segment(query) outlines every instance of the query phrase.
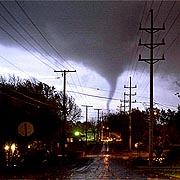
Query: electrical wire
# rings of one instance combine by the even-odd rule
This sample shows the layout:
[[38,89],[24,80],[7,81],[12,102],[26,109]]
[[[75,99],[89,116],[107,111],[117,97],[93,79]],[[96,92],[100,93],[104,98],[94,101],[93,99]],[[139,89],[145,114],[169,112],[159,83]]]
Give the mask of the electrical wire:
[[[6,87],[6,88],[18,95],[19,95],[24,98],[32,101],[39,104],[40,105],[52,107],[55,107],[50,104],[48,104],[39,100],[35,99],[24,94],[19,92],[18,91],[11,88],[7,86]],[[1,93],[6,94],[10,96],[15,98],[15,97],[4,92],[0,91]],[[24,102],[28,103],[29,102],[25,101]],[[16,99],[18,99],[17,97]],[[20,100],[22,101],[24,100]],[[32,104],[31,102],[30,104]]]
[[17,0],[16,2],[25,15],[35,28],[40,34],[50,47],[58,54],[60,58],[64,60],[68,65],[74,69],[75,69],[71,64],[66,61],[66,60],[57,50],[49,41],[43,34],[36,24],[34,23],[30,17],[26,12],[19,2]]
[[[137,62],[135,63],[132,62],[135,62],[133,60],[135,59],[133,58],[135,53],[135,57],[136,55],[138,50],[139,49],[135,47],[137,47],[136,44],[138,38],[139,28],[138,31],[136,33],[136,39],[134,43],[134,46],[131,57],[131,61],[130,61],[128,66],[129,68],[127,72],[128,72],[130,71],[130,77],[131,76],[132,69],[133,69],[135,65],[136,67]],[[145,12],[147,5],[147,0],[144,5],[143,12],[141,17],[140,24],[142,23]],[[132,65],[131,72],[130,69],[130,67],[132,63],[134,64]],[[126,84],[128,81],[129,80],[126,80]],[[127,75],[127,79],[129,76],[129,75]],[[142,32],[141,35],[142,37]]]
[[55,65],[50,61],[40,52],[39,51],[33,44],[28,41],[27,40],[16,28],[16,27],[9,23],[9,22],[0,12],[0,17],[2,17],[5,21],[5,22],[9,24],[12,28],[20,37],[24,39],[25,43],[26,42],[38,52],[40,53],[42,57],[43,57],[52,64]]
[[24,9],[20,3],[16,0],[15,1],[24,14],[32,24],[39,33],[50,47],[54,50],[54,53],[55,51],[57,55],[64,61],[72,68],[75,70],[75,69],[71,64],[66,61],[66,60],[58,51],[50,42],[44,35],[38,27],[32,20],[31,18]]
[[0,29],[3,31],[10,37],[18,44],[22,47],[27,51],[39,61],[41,62],[53,70],[54,70],[54,68],[45,62],[40,59],[39,57],[34,54],[27,48],[15,38],[7,31],[0,25]]
[[30,76],[27,72],[23,70],[14,64],[12,63],[8,60],[0,55],[0,58],[7,62],[8,63],[13,66],[17,69],[19,70],[28,76],[33,78],[35,77]]
[[[132,77],[132,79],[134,79],[135,73],[137,70],[137,66],[139,65],[138,61],[134,61],[134,64],[132,68],[130,73]],[[136,83],[134,83],[138,85],[138,87],[139,87],[138,83],[140,79],[141,79],[143,74],[145,70],[145,66],[146,67],[144,63],[143,68],[143,70],[140,76],[141,77],[136,79],[138,79]],[[142,17],[140,23],[141,24],[142,24],[143,18],[144,17],[147,5],[148,4],[145,4]],[[148,13],[145,20],[144,24],[146,24],[143,26],[147,26],[146,25],[148,21],[149,15],[149,13]],[[136,56],[137,58],[139,48],[137,47],[136,53],[135,53],[134,58],[131,59],[136,59]],[[152,8],[154,1],[152,1],[150,5],[150,9]],[[141,39],[143,35],[143,31],[141,31],[141,34],[139,39]],[[141,48],[141,50],[140,54],[143,52],[144,48],[145,47]],[[149,36],[147,35],[145,42],[147,42]],[[133,71],[133,76],[132,74]],[[134,72],[133,70],[134,68]]]
[[[156,14],[154,20],[155,22],[157,18],[159,13],[162,6],[163,1],[161,1]],[[141,93],[142,96],[143,92],[145,92],[145,90],[149,84],[149,80],[146,85],[144,87],[142,92]],[[142,82],[141,81],[141,85],[138,86],[141,86],[143,84],[144,85],[143,81],[145,80],[146,76],[144,76],[144,78]],[[174,2],[173,4],[170,11],[169,12],[167,16],[169,16],[170,12],[174,6]],[[142,72],[140,77],[142,77],[142,73],[143,75],[145,71],[145,65],[144,67],[143,74]],[[148,39],[147,37],[146,41],[146,43]],[[139,77],[138,80],[140,79]],[[158,39],[158,38],[157,37],[157,39]]]
[[[36,40],[32,37],[34,36],[31,36],[28,32],[16,19],[5,6],[1,3],[1,4],[11,17],[12,19],[13,17],[13,21],[14,19],[16,23],[31,37],[31,39]],[[30,43],[26,40],[24,36],[22,36],[23,35],[19,33],[14,26],[11,25],[7,19],[3,16],[2,17],[2,13],[1,16],[14,30],[22,37],[23,37],[24,41],[25,39],[27,43],[31,45],[34,49],[36,49],[37,52],[38,50],[33,46],[34,45]],[[44,51],[44,48],[38,43],[38,45],[42,48],[43,48]],[[34,22],[33,25],[35,25]],[[36,42],[37,44],[37,41],[35,41]],[[13,39],[15,39],[14,37]],[[32,21],[31,22],[32,24]],[[7,31],[6,32],[7,34]]]
[[92,97],[104,99],[117,100],[119,101],[119,99],[115,98],[106,97],[93,95],[89,94],[83,93],[72,91],[67,91],[70,92],[80,94],[87,96],[91,96]]
[[[48,53],[46,49],[33,37],[23,26],[14,16],[6,7],[1,1],[0,3],[1,5],[6,11],[15,22],[22,28],[25,33],[26,31],[26,33],[45,53],[59,64],[59,60],[58,62],[52,55]],[[15,27],[9,22],[7,18],[5,18],[0,12],[0,16],[15,30],[21,37],[23,37],[24,40],[37,51],[44,57],[45,57],[33,44],[28,41],[27,40],[22,34],[22,33],[19,32],[16,27]],[[65,68],[67,68],[64,65],[60,64],[62,66]]]
[[[134,73],[133,76],[134,77],[137,70],[137,65],[138,65],[137,63],[133,65],[131,71],[130,68],[129,69],[128,73],[129,72],[132,76],[132,72],[133,74]],[[180,34],[180,33],[179,33],[166,49],[165,52],[167,52],[178,38],[179,38]],[[145,66],[144,64],[144,68],[141,74],[140,73],[140,78],[137,78],[141,80],[141,79],[145,80],[145,78],[144,78],[145,76],[143,77],[145,70]],[[131,60],[132,59],[133,60],[134,53],[136,55],[138,51],[138,48],[137,51],[134,47],[133,51]],[[82,93],[83,88],[78,77],[77,76],[78,80],[78,84],[80,84],[81,90]],[[76,87],[76,90],[79,91],[79,90],[74,80],[73,81],[73,77],[71,77],[71,78],[74,83]],[[40,31],[47,40],[52,46],[51,48],[54,47],[48,40],[47,37],[45,37],[43,33]],[[158,12],[155,17],[155,21],[157,19],[158,15],[161,12]],[[158,9],[160,10],[160,9],[162,5],[162,0]],[[148,83],[143,90],[144,93],[145,91],[146,87],[147,89]],[[175,1],[174,1],[172,6],[171,9],[174,7],[175,3]],[[170,10],[166,18],[166,20],[167,20],[170,13]],[[170,30],[169,31],[168,33],[168,30],[165,36],[169,35]],[[173,22],[169,29],[173,27],[174,26]],[[36,24],[32,21],[32,18],[31,20],[35,25],[40,30]],[[17,0],[16,3],[17,3],[22,4],[20,3]],[[145,14],[145,7],[143,13],[144,14]],[[143,15],[141,19],[142,22],[142,20],[144,15]],[[141,81],[142,83],[140,84],[143,84],[143,81]],[[131,67],[130,66],[130,63],[129,66],[127,67]],[[28,17],[30,17],[29,14]],[[51,69],[53,68],[51,67],[50,67]],[[134,72],[133,69],[135,69]],[[127,78],[129,78],[128,75]],[[84,91],[83,94],[85,94]],[[80,96],[83,97],[83,96],[84,95]],[[55,50],[57,50],[56,48]],[[147,5],[147,2],[146,3]],[[174,20],[175,22],[175,19]],[[159,36],[158,37],[159,39]],[[54,71],[54,68],[53,69]]]

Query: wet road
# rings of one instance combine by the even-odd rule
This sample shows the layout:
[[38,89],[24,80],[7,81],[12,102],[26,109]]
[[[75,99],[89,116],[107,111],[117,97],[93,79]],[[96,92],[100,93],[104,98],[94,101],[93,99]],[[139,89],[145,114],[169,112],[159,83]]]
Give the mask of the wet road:
[[101,152],[97,155],[89,155],[82,158],[77,162],[73,162],[66,164],[61,164],[58,166],[49,168],[45,171],[36,173],[32,172],[27,174],[23,172],[12,174],[7,173],[0,177],[0,179],[19,179],[26,180],[30,179],[37,180],[41,179],[42,180],[60,180],[64,179],[71,180],[105,180],[103,179],[112,180],[125,180],[129,179],[134,180],[167,180],[172,179],[174,180],[178,178],[169,178],[161,177],[151,171],[148,171],[142,168],[138,169],[131,166],[131,162],[122,160],[128,157],[127,154],[113,154],[111,150],[108,145],[103,145],[102,150],[100,147]]
[[82,179],[85,180],[97,180],[101,179],[116,180],[128,179],[139,180],[160,180],[158,179],[166,180],[171,178],[165,178],[159,177],[155,174],[149,174],[141,170],[129,168],[124,165],[122,160],[120,157],[108,154],[107,153],[109,152],[105,151],[106,147],[103,147],[103,148],[100,155],[92,156],[92,161],[88,163],[81,167],[77,167],[73,169],[66,173],[63,179],[76,180]]

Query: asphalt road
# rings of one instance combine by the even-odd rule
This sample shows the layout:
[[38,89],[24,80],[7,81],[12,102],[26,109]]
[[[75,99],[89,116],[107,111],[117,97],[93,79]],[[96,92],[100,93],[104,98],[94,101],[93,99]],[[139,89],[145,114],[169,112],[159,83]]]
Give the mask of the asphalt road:
[[26,180],[30,179],[37,180],[35,179],[42,180],[60,180],[64,179],[71,180],[99,180],[103,179],[112,180],[125,180],[129,179],[136,180],[168,180],[172,178],[161,177],[151,171],[148,171],[142,168],[138,169],[139,168],[132,167],[130,162],[123,159],[127,157],[127,153],[112,153],[113,150],[105,143],[100,150],[99,154],[90,154],[82,158],[77,161],[71,161],[59,164],[58,166],[50,167],[46,170],[40,171],[35,172],[30,170],[27,172],[20,171],[19,173],[15,172],[8,173],[8,172],[0,176],[0,179],[19,179]]
[[64,175],[63,179],[76,180],[82,179],[83,180],[98,180],[102,179],[115,180],[129,179],[138,180],[161,180],[159,179],[166,180],[171,178],[160,177],[154,173],[150,173],[141,169],[136,169],[132,167],[128,167],[124,162],[122,159],[122,155],[115,155],[109,154],[109,147],[105,145],[103,145],[102,149],[99,155],[92,155],[88,156],[91,160],[82,166],[76,167],[68,171]]

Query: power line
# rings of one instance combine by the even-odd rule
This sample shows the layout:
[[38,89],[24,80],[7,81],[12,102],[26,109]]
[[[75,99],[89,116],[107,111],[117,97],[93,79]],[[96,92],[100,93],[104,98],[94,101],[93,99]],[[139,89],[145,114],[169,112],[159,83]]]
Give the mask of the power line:
[[[26,41],[24,42],[26,42],[31,46],[37,51],[44,57],[47,58],[42,54],[41,53],[32,43],[30,43],[17,29],[17,28],[10,23],[9,22],[0,12],[0,16],[3,18],[5,22],[9,24],[18,35]],[[53,63],[48,60],[49,62],[53,64]],[[19,42],[19,41],[18,40],[18,42]],[[42,62],[42,61],[41,60],[41,62]],[[56,65],[55,64],[55,66],[56,66]]]
[[39,108],[39,105],[34,104],[24,100],[22,100],[13,96],[1,91],[0,89],[0,94],[10,97],[10,98],[23,103],[33,106]]
[[17,4],[28,19],[35,28],[40,34],[47,43],[59,56],[62,60],[63,60],[74,69],[74,68],[71,64],[66,61],[66,60],[59,52],[50,42],[44,35],[40,29],[38,27],[33,21],[30,17],[26,12],[19,2],[17,0],[16,2]]
[[[80,91],[84,93],[84,90],[82,86],[78,76],[76,72],[76,75],[77,79],[80,89],[82,90]],[[85,103],[85,104],[89,104],[90,102],[89,103],[86,97],[87,96],[80,95],[81,101],[83,100]],[[73,78],[71,74],[70,75],[73,82],[73,84],[79,93],[79,89],[77,84],[76,86],[76,83],[75,83]],[[76,93],[75,95],[77,95]],[[69,84],[69,83],[68,82],[68,84]],[[71,89],[72,91],[72,88]]]
[[[162,22],[166,23],[175,5],[176,1],[174,1],[167,14],[167,16],[166,16],[164,21]],[[164,55],[165,53],[168,49],[169,49],[178,37],[179,36],[178,34],[177,38],[176,37],[172,43],[171,41],[171,43],[166,49],[163,53]],[[144,87],[140,94],[142,95],[145,91],[145,90],[149,84],[151,82],[148,81]],[[157,66],[155,68],[155,72],[156,72],[159,66],[160,62],[160,60],[157,64]],[[160,49],[160,47],[156,48],[158,49],[156,52],[156,54],[157,56]],[[142,86],[143,85],[146,83],[144,83],[145,79],[145,77],[143,81],[141,81]],[[159,35],[156,40],[157,42],[159,38]],[[139,77],[137,82],[139,82],[139,79],[142,79],[140,78]],[[164,40],[166,36],[163,36]],[[145,67],[145,65],[143,66]],[[145,68],[143,69],[145,70]]]
[[[41,48],[42,49],[47,53],[45,54],[49,54],[45,49],[45,48],[42,47],[40,43],[37,43],[39,42],[35,39],[33,37],[20,23],[12,14],[0,1],[1,4],[7,12],[16,23],[30,36],[30,38],[34,40]],[[1,15],[2,18],[16,31],[23,39],[35,49],[39,52],[39,51],[33,44],[26,40],[26,38],[19,32],[18,32],[17,28],[16,28],[11,24],[9,22],[6,18]],[[51,55],[49,55],[50,57],[56,61]],[[45,55],[43,55],[40,53],[43,57]],[[55,66],[57,67],[56,64]]]
[[[15,90],[11,88],[6,86],[6,88],[18,95],[19,95],[24,98],[32,101],[44,106],[48,106],[53,107],[52,105],[41,101],[33,98],[22,93]],[[11,97],[16,98],[14,97],[10,95]],[[2,92],[5,94],[8,94],[6,93]],[[1,85],[3,84],[1,83],[0,83]],[[25,102],[26,102],[28,101],[23,101]],[[22,101],[24,100],[20,100]]]
[[9,60],[1,56],[0,57],[0,58],[7,62],[8,63],[13,66],[17,69],[24,73],[30,77],[33,77],[28,74],[28,73],[17,66],[9,61]]
[[32,20],[28,14],[26,12],[19,2],[15,0],[15,1],[19,7],[25,15],[35,28],[40,34],[49,46],[58,54],[60,58],[66,62],[71,68],[75,69],[71,64],[66,61],[66,60],[58,51],[50,42],[44,35],[38,27]]
[[104,99],[117,100],[119,101],[119,99],[115,98],[111,98],[107,97],[99,96],[89,94],[83,93],[72,91],[66,91],[69,92],[80,94],[87,96],[91,96],[92,97]]
[[160,4],[157,10],[157,12],[154,18],[154,22],[155,22],[160,11],[161,5],[162,7],[163,0],[161,0]]
[[[177,20],[180,14],[180,12],[179,12],[172,23],[168,29],[168,30],[164,36],[162,37],[165,38],[166,38],[168,34]],[[173,40],[167,47],[164,51],[163,54],[169,50],[170,48],[178,38],[180,35],[180,33],[178,33],[178,34]],[[171,7],[165,20],[164,23],[166,22],[170,14],[171,13],[174,6],[176,2],[175,0]],[[160,62],[158,62],[157,67],[156,65],[155,72],[156,72],[159,66]],[[156,53],[157,55],[160,49],[159,47]]]
[[7,31],[1,26],[0,27],[1,31],[2,30],[10,37],[18,44],[22,47],[27,51],[39,61],[41,62],[50,68],[54,70],[54,68],[50,66],[50,65],[43,61],[37,56],[34,54],[21,43],[16,39]]
[[[175,5],[176,1],[174,1],[170,9],[169,10],[165,19],[164,22],[165,24],[167,22],[168,18],[170,15]],[[159,66],[160,62],[158,62],[157,66],[155,68],[155,72],[156,72]],[[159,47],[156,52],[156,55],[159,53],[160,47]],[[166,35],[162,37],[165,38],[166,37],[168,33],[166,33]],[[160,33],[156,40],[157,41],[160,35]],[[167,31],[170,31],[170,27],[169,30]],[[172,28],[172,27],[171,26],[171,28]],[[164,53],[165,53],[165,52],[164,51]]]
[[[135,48],[137,47],[136,44],[138,36],[139,31],[140,33],[139,28],[136,34],[136,39],[134,45],[134,46],[131,57],[131,61],[129,63],[128,68],[129,66],[128,73],[130,71],[130,76],[135,65],[135,70],[137,66],[137,62],[134,62],[133,64],[133,60],[134,58],[133,57],[135,53],[135,57],[136,56],[138,49],[138,47],[135,52]],[[140,22],[141,23],[142,23],[145,12],[147,6],[147,2],[146,0],[144,7]],[[132,66],[131,70],[130,70],[130,66],[132,63]],[[128,74],[127,77],[129,77]],[[126,83],[128,81],[127,79]],[[142,37],[142,32],[141,35]]]
[[[130,74],[132,75],[133,79],[134,78],[136,70],[137,70],[138,62],[136,61],[134,61],[134,65],[131,70],[131,73]],[[138,79],[136,83],[134,84],[138,84],[139,80],[141,79],[143,74],[145,70],[145,64],[143,67],[143,71],[141,73],[140,78],[136,78]],[[145,15],[145,12],[147,4],[146,4],[144,8],[144,10],[142,18],[140,22],[140,24],[142,24],[144,13]],[[144,24],[146,25],[148,21],[149,15],[149,13],[148,13],[145,20]],[[134,56],[135,60],[138,54],[138,46],[135,54]],[[154,1],[151,1],[150,8],[151,9],[153,5]],[[141,39],[143,35],[143,31],[141,31],[140,39]],[[148,39],[148,38],[148,35],[145,41],[146,43]],[[144,49],[142,47],[141,52],[142,53]],[[133,76],[132,74],[133,69],[134,67],[134,71]],[[148,6],[147,8],[149,9]],[[139,29],[138,30],[139,32]]]
[[[0,3],[2,7],[3,5],[3,7],[13,20],[22,28],[35,43],[38,44],[39,47],[44,50],[45,53],[46,51],[46,55],[47,54],[54,60],[59,63],[52,55],[47,52],[45,48],[43,48],[41,44],[29,33],[13,15],[6,7],[1,1]],[[17,28],[16,28],[10,23],[9,22],[0,12],[1,17],[12,27],[13,27],[14,30],[22,37],[24,37],[22,38],[35,49],[39,52],[40,52],[37,48],[33,46],[33,44],[26,40],[26,39],[22,34],[18,32]],[[41,52],[40,54],[45,57]],[[62,64],[61,65],[64,67]]]

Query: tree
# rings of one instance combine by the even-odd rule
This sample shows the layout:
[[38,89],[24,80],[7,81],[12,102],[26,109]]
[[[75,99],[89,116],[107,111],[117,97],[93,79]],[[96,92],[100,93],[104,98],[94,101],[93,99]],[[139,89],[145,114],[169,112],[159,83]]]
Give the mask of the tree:
[[160,157],[162,154],[164,149],[169,147],[176,142],[176,143],[178,142],[177,139],[179,139],[177,131],[177,125],[175,122],[175,111],[169,110],[171,109],[165,110],[162,109],[160,110],[156,108],[154,110],[154,149],[157,157]]
[[93,138],[95,142],[96,138],[96,136],[97,128],[95,120],[93,118],[91,119],[89,125],[90,123],[90,129],[93,134]]
[[178,111],[175,113],[173,122],[172,123],[172,130],[171,133],[172,131],[172,135],[173,141],[171,141],[175,144],[180,144],[180,110],[178,107]]
[[[17,135],[17,127],[20,122],[25,121],[29,121],[33,123],[37,133],[35,133],[37,137],[47,136],[47,137],[59,128],[61,124],[62,104],[63,101],[62,96],[62,92],[57,92],[54,87],[51,87],[44,83],[38,81],[34,79],[32,80],[22,80],[19,78],[15,78],[15,76],[10,76],[8,80],[1,76],[0,81],[0,100],[1,102],[0,107],[2,116],[4,115],[7,125],[3,126],[1,133],[7,134],[8,138],[15,137],[15,131]],[[74,98],[66,96],[66,101],[67,115],[69,118],[69,120],[76,120],[81,116],[81,111],[75,103]],[[11,127],[7,126],[11,123]]]
[[127,114],[122,113],[114,114],[110,113],[107,117],[107,122],[106,122],[110,132],[120,133],[122,137],[123,144],[126,146],[128,146],[129,131],[128,126],[129,128],[129,118]]
[[131,134],[132,132],[132,144],[134,144],[138,142],[142,142],[146,147],[148,146],[147,141],[148,143],[149,129],[147,115],[148,114],[144,111],[141,112],[141,111],[137,109],[133,109],[131,115],[131,120],[132,124],[131,126],[132,130]]

